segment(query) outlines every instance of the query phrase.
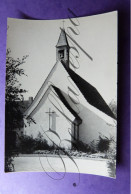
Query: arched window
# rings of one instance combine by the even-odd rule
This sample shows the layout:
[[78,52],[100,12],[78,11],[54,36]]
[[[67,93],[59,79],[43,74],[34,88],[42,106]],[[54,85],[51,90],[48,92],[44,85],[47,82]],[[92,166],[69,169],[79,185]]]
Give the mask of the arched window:
[[59,53],[59,59],[63,59],[64,57],[64,50],[60,50]]

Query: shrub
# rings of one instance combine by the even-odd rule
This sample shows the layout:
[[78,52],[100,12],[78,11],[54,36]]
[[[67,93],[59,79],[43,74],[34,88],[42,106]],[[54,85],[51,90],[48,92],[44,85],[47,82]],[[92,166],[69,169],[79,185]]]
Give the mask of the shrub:
[[106,137],[102,138],[104,137],[99,136],[99,141],[98,139],[97,147],[98,151],[103,152],[107,152],[109,149],[110,144],[110,140]]
[[43,139],[42,136],[41,137],[39,133],[37,138],[33,138],[33,136],[30,136],[24,135],[21,137],[19,147],[18,146],[19,153],[26,154],[31,154],[35,152],[37,150],[54,150],[54,146],[53,145],[49,145],[47,142],[47,140]]
[[77,140],[73,142],[72,149],[74,150],[81,151],[87,153],[95,153],[95,150],[89,145],[79,140]]
[[116,143],[113,136],[110,136],[109,138],[105,136],[102,136],[100,133],[98,140],[93,140],[90,145],[95,151],[97,153],[102,152],[100,153],[105,153],[105,157],[109,159],[116,159]]

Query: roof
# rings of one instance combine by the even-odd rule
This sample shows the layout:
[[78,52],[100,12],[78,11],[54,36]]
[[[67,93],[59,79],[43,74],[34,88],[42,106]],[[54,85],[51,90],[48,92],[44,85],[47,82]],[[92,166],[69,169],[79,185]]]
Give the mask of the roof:
[[52,74],[55,70],[58,63],[58,61],[57,61],[52,68],[45,80],[41,87],[37,93],[33,101],[26,111],[25,110],[24,115],[30,115],[30,114],[33,110],[34,108],[35,110],[36,105],[42,97],[44,94],[43,93],[45,89],[46,83],[47,85],[48,80]]
[[64,29],[61,29],[61,32],[57,43],[56,47],[67,46],[69,46],[68,42],[65,31]]
[[[67,117],[69,116],[67,116],[62,112],[58,109],[57,110],[64,116],[72,122],[77,125],[80,125],[82,122],[82,120],[79,116],[73,109],[68,102],[63,94],[64,92],[55,86],[51,85],[50,85],[42,97],[39,101],[35,108],[33,110],[29,115],[25,115],[25,118],[28,119],[28,118],[30,119],[35,113],[40,107],[41,109],[41,107],[44,102],[46,98],[44,98],[52,87],[56,93],[63,104],[75,118],[75,119],[76,120],[72,121]],[[55,105],[54,106],[57,108]]]
[[76,118],[77,122],[78,125],[82,123],[82,120],[79,116],[73,109],[69,104],[68,102],[62,93],[62,91],[58,88],[57,87],[52,85],[53,88],[59,97],[62,102],[71,113],[75,118]]
[[[64,61],[61,61],[61,64],[65,70],[69,75],[73,81],[79,89],[83,96],[90,105],[96,108],[100,111],[104,113],[108,116],[114,119],[116,119],[115,115],[113,113],[110,108],[100,94],[97,90],[96,88],[86,81],[72,70],[69,68],[67,68]],[[32,103],[29,107],[24,113],[24,114],[27,118],[33,111],[37,106],[41,100],[45,92],[44,91],[45,86],[47,83],[48,79],[52,74],[56,68],[57,62],[53,67],[46,79],[45,81],[38,92]],[[60,89],[57,88],[56,90],[58,91],[59,95],[59,97],[63,97],[61,96],[60,95]],[[70,112],[72,111],[70,108]],[[55,88],[54,89],[55,91]],[[70,106],[71,108],[71,105]]]
[[113,113],[105,101],[95,87],[90,84],[77,74],[71,69],[66,67],[66,65],[64,61],[62,60],[61,62],[71,78],[79,89],[85,98],[87,102],[93,106],[106,114],[114,119],[116,119],[115,115]]

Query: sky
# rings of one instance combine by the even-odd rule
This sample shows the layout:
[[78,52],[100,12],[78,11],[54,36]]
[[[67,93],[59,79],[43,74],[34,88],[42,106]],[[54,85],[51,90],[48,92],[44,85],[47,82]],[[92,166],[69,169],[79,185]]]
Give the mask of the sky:
[[[108,104],[110,103],[112,99],[117,99],[117,11],[104,14],[86,17],[81,17],[76,20],[74,18],[72,21],[78,24],[77,31],[73,24],[69,19],[65,19],[64,26],[66,32],[70,34],[75,41],[88,53],[93,60],[92,60],[86,55],[74,44],[79,53],[79,58],[77,58],[80,67],[76,70],[76,74],[77,73],[96,88]],[[24,96],[25,100],[26,99],[31,96],[34,98],[47,76],[52,68],[56,62],[56,46],[60,33],[60,27],[63,27],[63,20],[29,20],[8,18],[7,44],[7,48],[11,49],[11,53],[10,55],[14,58],[21,58],[26,55],[29,55],[25,63],[21,66],[25,71],[26,76],[19,77],[19,80],[22,85],[22,87],[28,91]],[[70,29],[71,27],[76,31],[78,35],[74,34]],[[76,66],[78,65],[75,60],[73,60]],[[73,54],[77,53],[71,49]],[[62,79],[62,75],[59,75],[60,79]],[[70,46],[71,44],[70,40],[69,42]]]

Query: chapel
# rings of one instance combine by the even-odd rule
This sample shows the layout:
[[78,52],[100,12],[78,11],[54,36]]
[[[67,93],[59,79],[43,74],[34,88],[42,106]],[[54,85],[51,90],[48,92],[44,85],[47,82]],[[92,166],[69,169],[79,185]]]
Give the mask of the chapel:
[[38,92],[33,101],[29,107],[24,113],[24,119],[26,126],[24,129],[24,134],[31,135],[35,138],[39,132],[43,134],[43,138],[44,138],[50,143],[54,142],[58,145],[61,141],[61,146],[68,148],[71,148],[71,142],[74,140],[78,140],[84,143],[89,144],[94,140],[96,140],[99,136],[101,134],[109,138],[112,133],[115,139],[116,137],[116,125],[114,124],[116,120],[115,116],[108,105],[99,92],[91,83],[89,83],[71,68],[70,61],[70,47],[66,33],[65,29],[61,29],[60,35],[58,41],[56,45],[56,61],[50,72]]

